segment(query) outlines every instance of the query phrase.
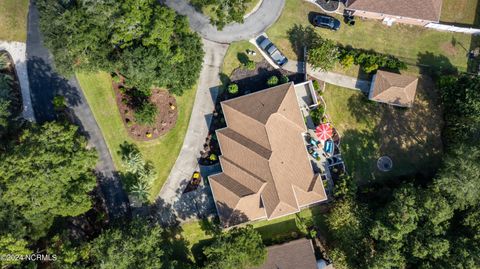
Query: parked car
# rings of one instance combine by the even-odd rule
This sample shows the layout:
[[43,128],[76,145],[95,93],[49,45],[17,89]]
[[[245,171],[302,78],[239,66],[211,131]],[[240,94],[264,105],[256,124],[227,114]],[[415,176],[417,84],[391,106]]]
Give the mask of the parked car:
[[311,23],[315,26],[318,27],[330,29],[335,31],[339,29],[341,24],[339,20],[333,17],[327,15],[321,14],[315,14],[313,18]]
[[269,39],[263,36],[260,36],[256,41],[259,47],[268,54],[273,61],[278,65],[281,66],[285,65],[288,61],[288,60],[278,49]]

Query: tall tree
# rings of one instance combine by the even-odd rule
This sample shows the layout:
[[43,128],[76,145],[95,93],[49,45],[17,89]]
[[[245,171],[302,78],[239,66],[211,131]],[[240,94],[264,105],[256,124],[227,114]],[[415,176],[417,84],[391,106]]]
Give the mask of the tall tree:
[[214,242],[209,246],[204,249],[204,253],[207,258],[206,268],[211,269],[215,269],[219,268],[226,269],[244,269],[263,264],[266,257],[266,249],[263,243],[260,235],[250,224],[243,228],[234,228],[226,232],[221,233],[214,238]]
[[126,79],[129,86],[137,88],[148,95],[152,86],[168,88],[173,93],[180,94],[193,86],[199,74],[202,62],[203,54],[202,44],[198,35],[190,31],[186,18],[177,14],[172,10],[160,4],[155,0],[128,0],[124,1],[108,0],[99,1],[87,0],[36,0],[40,10],[41,28],[45,36],[46,44],[53,53],[57,70],[66,75],[72,74],[74,70],[102,70],[110,72],[119,71]]
[[93,171],[96,161],[96,151],[86,149],[86,142],[84,138],[79,136],[77,132],[77,127],[70,125],[63,125],[56,123],[47,123],[42,126],[35,126],[24,131],[16,145],[9,151],[0,156],[3,161],[0,164],[0,185],[3,190],[2,200],[15,207],[26,220],[31,223],[34,231],[31,237],[35,238],[43,235],[50,226],[56,216],[76,216],[89,210],[91,206],[91,201],[88,193],[95,187],[96,181]]

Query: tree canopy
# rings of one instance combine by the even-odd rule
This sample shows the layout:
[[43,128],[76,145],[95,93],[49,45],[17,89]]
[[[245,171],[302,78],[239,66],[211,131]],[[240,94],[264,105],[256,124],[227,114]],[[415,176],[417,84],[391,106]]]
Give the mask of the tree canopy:
[[86,141],[77,134],[77,127],[55,123],[47,123],[42,126],[34,126],[24,131],[19,138],[17,144],[10,150],[1,155],[0,170],[0,186],[2,190],[2,199],[5,204],[16,209],[20,215],[29,222],[34,232],[29,236],[34,238],[43,235],[51,225],[56,216],[78,216],[91,208],[91,201],[88,194],[96,185],[96,180],[93,170],[97,159],[95,151],[86,149]]
[[244,15],[246,14],[248,5],[253,0],[191,0],[191,3],[198,9],[207,8],[211,8],[214,14],[214,15],[210,20],[212,24],[216,26],[219,30],[223,29],[227,24],[234,22],[243,23],[244,19]]
[[[478,210],[480,206],[480,140],[478,134],[480,123],[476,112],[480,103],[480,80],[476,77],[462,74],[457,77],[445,77],[440,80],[440,88],[442,92],[442,100],[445,106],[445,118],[447,122],[444,130],[446,151],[441,168],[435,177],[426,181],[413,178],[397,182],[389,187],[385,185],[366,187],[363,192],[358,192],[356,196],[351,194],[335,203],[335,206],[328,218],[327,225],[333,239],[333,247],[329,254],[338,268],[480,268],[480,262],[480,215]],[[379,197],[383,197],[381,201],[377,201]]]
[[152,86],[168,88],[173,93],[180,94],[194,85],[200,71],[203,55],[202,45],[199,36],[190,31],[185,17],[178,15],[172,10],[160,4],[154,0],[128,0],[124,1],[106,0],[102,1],[82,0],[40,0],[36,2],[40,12],[40,25],[45,38],[46,45],[53,53],[57,70],[66,75],[72,74],[74,70],[103,70],[111,72],[118,71],[125,77],[128,85],[149,93]]
[[247,227],[241,228],[236,227],[226,232],[223,232],[215,236],[213,243],[204,249],[204,253],[207,258],[206,269],[215,269],[219,268],[226,269],[244,269],[263,264],[266,258],[266,249],[263,243],[260,234],[250,225],[245,226]]

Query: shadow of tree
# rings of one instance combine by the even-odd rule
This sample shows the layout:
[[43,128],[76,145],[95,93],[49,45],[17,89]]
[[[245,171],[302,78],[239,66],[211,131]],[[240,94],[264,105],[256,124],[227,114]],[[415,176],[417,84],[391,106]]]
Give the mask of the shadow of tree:
[[[309,26],[304,26],[299,24],[295,24],[294,26],[287,31],[288,38],[296,54],[298,59],[304,59],[304,47],[310,48],[314,46],[318,42],[322,40],[320,36],[316,33],[313,27]],[[309,16],[310,18],[310,13]]]
[[420,68],[421,74],[426,74],[430,76],[435,79],[436,79],[443,75],[454,74],[458,72],[457,68],[451,64],[450,60],[444,55],[435,55],[429,51],[424,53],[419,53],[417,57],[417,64]]
[[[442,115],[435,85],[432,79],[427,75],[420,75],[414,107],[408,108],[402,108],[384,104],[372,102],[362,95],[354,95],[348,99],[348,110],[358,123],[362,123],[365,127],[354,129],[346,129],[341,135],[341,143],[342,153],[347,164],[347,168],[362,184],[375,179],[383,179],[399,177],[409,175],[418,175],[422,177],[435,174],[443,150],[441,136],[443,125]],[[379,172],[376,166],[377,159],[385,154],[393,160],[393,169],[388,172]]]
[[237,58],[239,62],[243,65],[246,65],[250,60],[247,54],[246,54],[242,52],[238,53],[237,54]]

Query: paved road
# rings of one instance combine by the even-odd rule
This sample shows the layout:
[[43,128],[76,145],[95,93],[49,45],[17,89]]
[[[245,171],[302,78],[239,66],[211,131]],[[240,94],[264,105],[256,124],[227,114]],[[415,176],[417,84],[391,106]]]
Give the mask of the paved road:
[[0,50],[5,50],[9,53],[13,60],[15,65],[16,72],[19,80],[21,91],[23,108],[22,115],[26,120],[31,121],[35,121],[34,114],[32,107],[31,101],[30,88],[28,77],[26,57],[26,44],[21,42],[10,42],[0,41]]
[[235,23],[227,25],[222,31],[219,31],[209,23],[209,18],[195,10],[188,2],[188,0],[163,0],[166,5],[174,9],[179,13],[188,17],[192,29],[198,33],[204,38],[208,40],[220,43],[230,43],[234,41],[247,40],[256,36],[263,32],[279,18],[285,3],[285,0],[264,0],[256,12],[252,14],[245,19],[243,24]]
[[165,208],[173,208],[181,219],[187,219],[195,215],[195,208],[188,208],[189,202],[184,202],[182,194],[183,190],[194,171],[198,170],[198,159],[208,132],[211,116],[214,109],[218,88],[221,83],[219,77],[220,70],[228,45],[221,44],[207,40],[203,40],[205,55],[202,70],[200,74],[195,101],[187,131],[182,148],[172,169],[158,197],[157,205],[158,204]]
[[121,217],[129,213],[128,200],[118,177],[115,173],[115,168],[111,157],[101,132],[99,128],[77,81],[75,78],[68,80],[57,74],[52,68],[52,58],[48,50],[43,46],[43,39],[38,26],[39,14],[33,2],[30,6],[28,21],[27,52],[27,66],[29,75],[32,103],[36,120],[40,123],[56,119],[52,103],[54,95],[61,95],[65,96],[69,107],[73,115],[75,122],[88,139],[89,146],[95,147],[99,155],[99,161],[96,167],[99,180],[99,184],[105,198],[110,217],[114,218]]

